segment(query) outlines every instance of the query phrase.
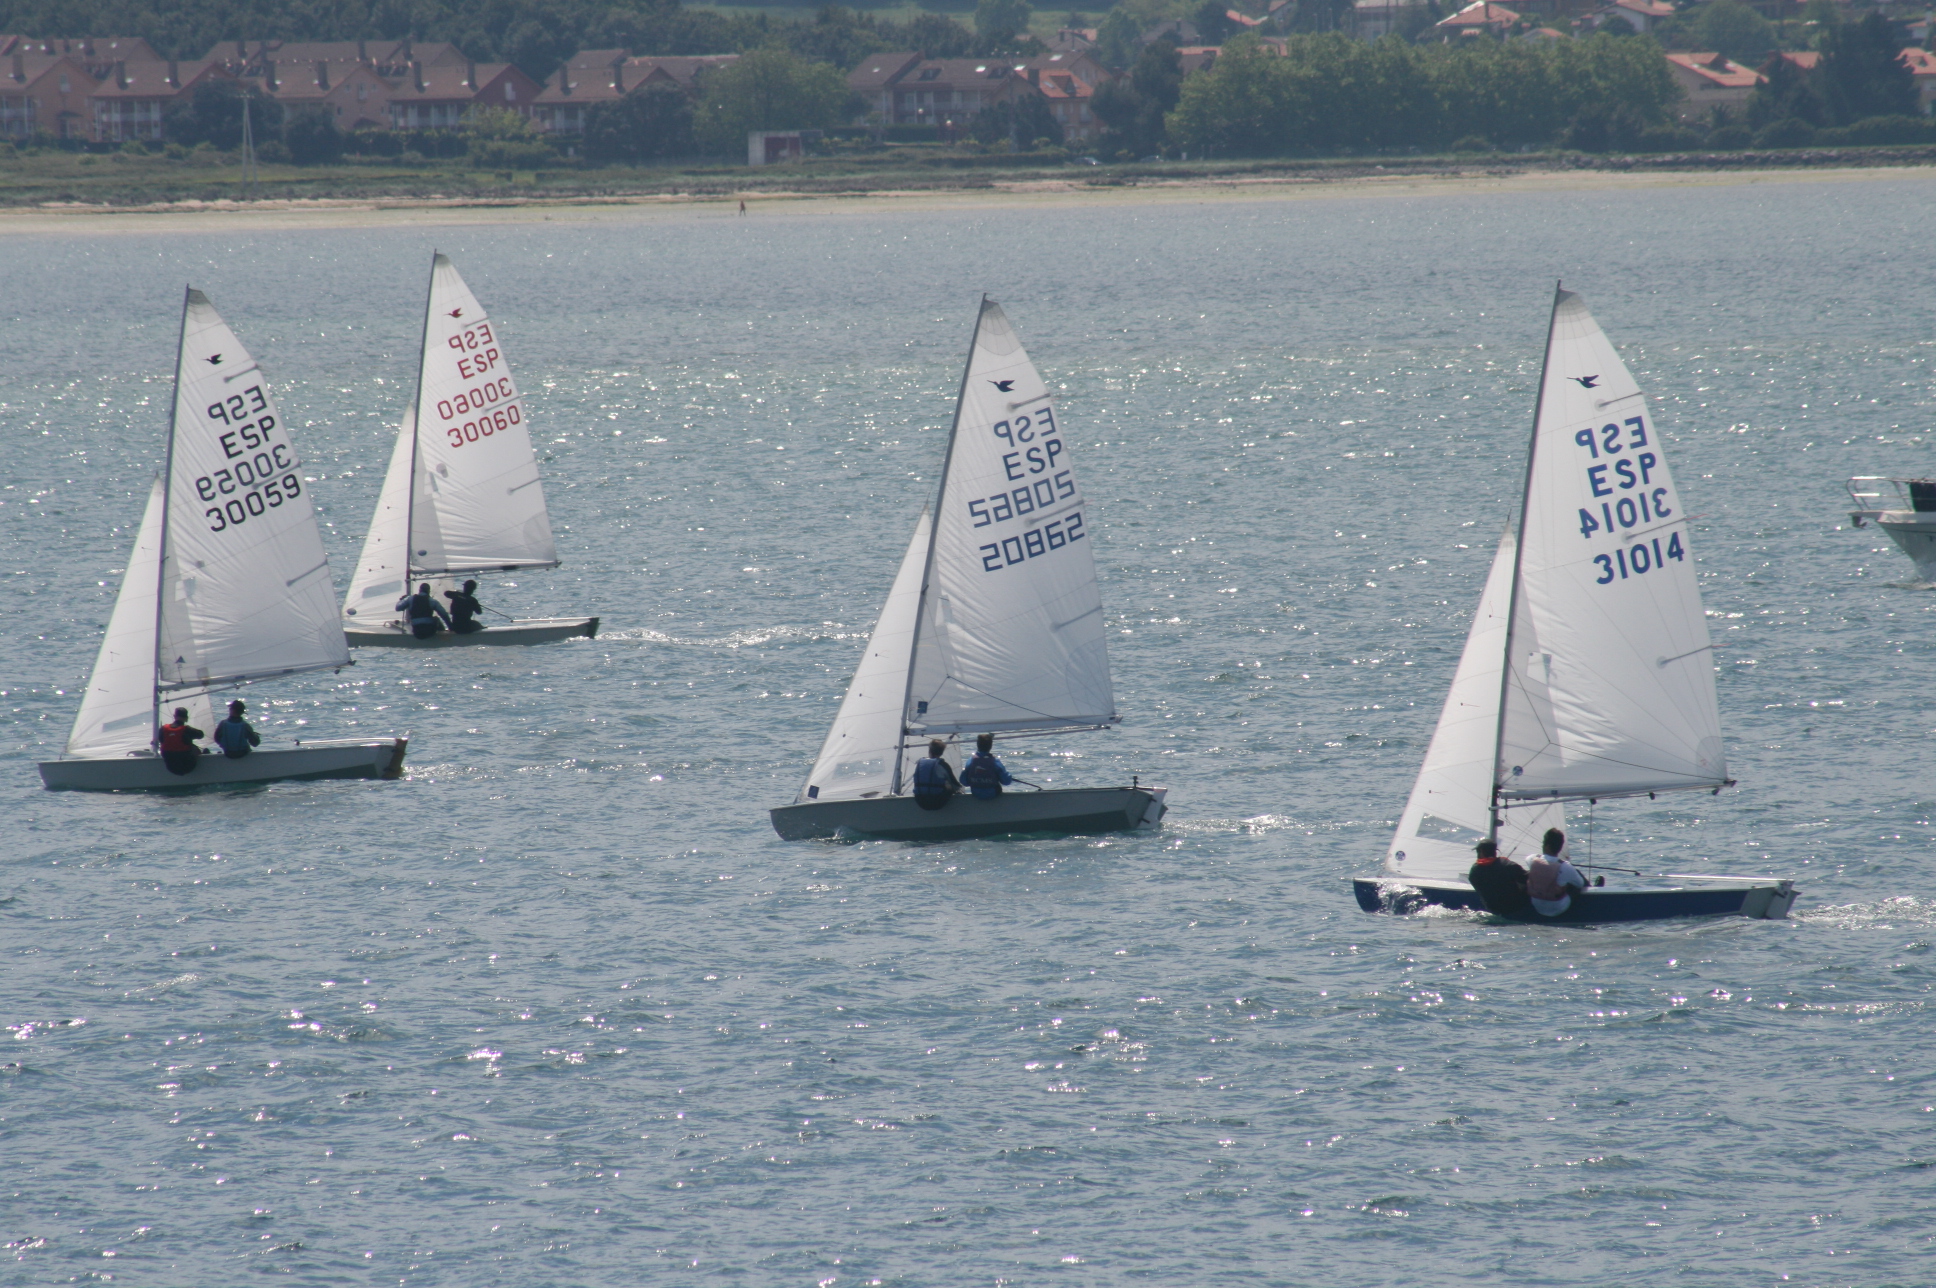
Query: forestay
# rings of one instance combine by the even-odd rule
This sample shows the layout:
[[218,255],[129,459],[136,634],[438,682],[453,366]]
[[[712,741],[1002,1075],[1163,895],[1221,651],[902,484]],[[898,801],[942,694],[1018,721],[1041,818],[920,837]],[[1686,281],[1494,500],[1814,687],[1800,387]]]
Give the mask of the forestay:
[[1721,786],[1727,781],[1708,635],[1682,507],[1659,435],[1638,387],[1578,296],[1561,290],[1554,309],[1524,502],[1518,592],[1506,654],[1505,714],[1496,770],[1500,793],[1506,800],[1588,798]]
[[396,603],[407,588],[409,573],[409,535],[410,491],[415,443],[415,409],[406,409],[401,429],[395,442],[374,515],[343,605],[345,618],[388,620]]
[[347,664],[349,657],[301,459],[255,362],[200,292],[190,289],[186,301],[172,426],[162,547],[157,682],[165,706],[176,702],[175,694]]
[[940,491],[906,698],[905,723],[910,732],[925,734],[1094,727],[1117,722],[1084,498],[1048,391],[998,304],[984,300],[961,391]]
[[[1474,845],[1488,838],[1501,687],[1501,670],[1506,641],[1516,542],[1509,528],[1500,542],[1429,748],[1386,856],[1386,871],[1417,879],[1464,879],[1475,856]],[[1564,827],[1563,809],[1556,804],[1510,810],[1497,839],[1503,854],[1537,853],[1540,837],[1547,827]]]
[[410,559],[413,575],[554,566],[558,561],[545,499],[519,396],[491,321],[445,255],[434,255],[416,403],[414,493],[411,500]]
[[930,514],[924,509],[862,658],[799,799],[839,800],[888,794],[899,790],[894,778],[901,735],[901,718],[922,578],[931,540]]
[[165,496],[163,479],[158,476],[153,483],[109,624],[66,746],[68,755],[113,756],[150,748],[154,735],[157,602]]

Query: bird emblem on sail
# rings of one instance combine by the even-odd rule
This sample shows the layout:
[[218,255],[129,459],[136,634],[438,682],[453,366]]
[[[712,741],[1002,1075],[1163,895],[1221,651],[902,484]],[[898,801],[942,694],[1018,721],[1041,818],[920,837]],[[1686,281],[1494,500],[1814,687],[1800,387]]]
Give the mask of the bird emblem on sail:
[[990,383],[996,387],[1000,392],[1007,393],[1012,392],[1012,387],[1014,382],[1011,378],[1010,380],[991,380]]
[[462,312],[462,308],[455,308],[450,311],[448,315],[454,318],[461,318]]
[[1600,377],[1596,374],[1582,377],[1568,377],[1577,383],[1584,389],[1593,389]]
[[211,365],[219,365],[222,361],[223,355],[219,352],[204,359]]

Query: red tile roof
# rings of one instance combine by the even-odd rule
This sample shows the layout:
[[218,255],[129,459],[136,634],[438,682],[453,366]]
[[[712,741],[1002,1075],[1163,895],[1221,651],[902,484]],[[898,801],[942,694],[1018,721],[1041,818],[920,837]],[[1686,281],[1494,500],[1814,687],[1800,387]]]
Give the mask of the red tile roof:
[[1700,52],[1696,53],[1670,53],[1665,56],[1669,62],[1717,86],[1727,88],[1752,88],[1763,80],[1759,73],[1750,68],[1734,62],[1717,53]]

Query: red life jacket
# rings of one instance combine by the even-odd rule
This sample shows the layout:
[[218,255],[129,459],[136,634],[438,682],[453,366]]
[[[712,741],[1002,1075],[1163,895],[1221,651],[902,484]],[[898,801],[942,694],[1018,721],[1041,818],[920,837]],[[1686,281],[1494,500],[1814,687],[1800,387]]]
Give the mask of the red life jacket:
[[165,725],[160,728],[160,744],[163,752],[176,752],[197,750],[187,736],[187,727],[185,722]]

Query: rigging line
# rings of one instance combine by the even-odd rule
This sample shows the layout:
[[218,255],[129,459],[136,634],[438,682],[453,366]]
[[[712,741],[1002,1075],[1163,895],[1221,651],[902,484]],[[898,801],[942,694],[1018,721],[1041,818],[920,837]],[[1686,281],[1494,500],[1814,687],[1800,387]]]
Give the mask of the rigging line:
[[1559,307],[1565,295],[1562,284],[1557,280],[1544,353],[1520,501],[1506,623],[1499,702],[1495,729],[1491,799],[1495,808],[1489,811],[1489,841],[1497,843],[1499,818],[1497,806],[1502,798],[1502,756],[1509,689],[1512,675],[1513,633],[1517,619],[1531,484],[1535,466],[1543,405]]
[[1642,396],[1642,391],[1637,389],[1631,393],[1604,400],[1596,400],[1594,404],[1596,410],[1606,408]]
[[1043,393],[1018,402],[1011,402],[1006,405],[1011,412],[1051,398],[1051,393],[1045,389]]
[[241,370],[232,372],[222,377],[223,383],[226,384],[249,375],[257,373],[259,369],[259,364],[254,363]]
[[[958,390],[956,405],[933,504],[928,547],[919,594],[915,607],[914,626],[909,647],[906,683],[900,717],[903,734],[907,733],[907,713],[911,704],[914,679],[922,631],[934,570],[938,538],[943,519],[942,504],[945,498],[969,380],[974,365],[982,323],[990,303],[989,297],[983,292]],[[904,755],[898,746],[891,788],[895,795],[900,793]]]
[[[404,528],[405,558],[405,581],[409,581],[411,552],[415,548],[414,531],[414,514],[416,503],[421,434],[420,429],[424,375],[428,357],[427,341],[434,296],[436,268],[440,253],[433,247],[433,263],[427,288],[423,322],[420,334],[419,357],[416,386],[411,405],[410,421],[411,449]],[[439,546],[442,541],[440,524]]]
[[1691,657],[1703,652],[1712,651],[1716,646],[1710,643],[1684,653],[1670,657],[1663,657],[1657,660],[1657,668],[1663,669],[1672,662]]
[[168,536],[178,412],[182,393],[182,369],[189,307],[196,293],[192,287],[185,286],[181,324],[178,340],[174,395],[171,400],[166,454],[162,479],[162,508],[156,555],[157,559],[154,649],[151,670],[151,724],[158,732],[151,733],[150,746],[158,751],[162,676],[161,650],[168,569]]

